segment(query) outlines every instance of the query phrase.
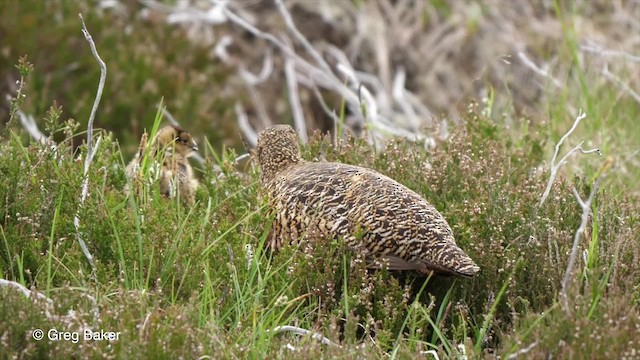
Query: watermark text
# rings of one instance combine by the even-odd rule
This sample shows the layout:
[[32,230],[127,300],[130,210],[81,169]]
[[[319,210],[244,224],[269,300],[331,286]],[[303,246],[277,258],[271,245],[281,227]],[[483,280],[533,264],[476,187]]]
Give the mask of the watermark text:
[[100,330],[95,331],[91,329],[84,329],[80,331],[62,331],[55,329],[50,329],[46,332],[41,329],[34,329],[32,332],[33,339],[39,341],[45,338],[51,341],[67,341],[75,344],[81,341],[118,341],[120,336],[121,332],[117,332]]

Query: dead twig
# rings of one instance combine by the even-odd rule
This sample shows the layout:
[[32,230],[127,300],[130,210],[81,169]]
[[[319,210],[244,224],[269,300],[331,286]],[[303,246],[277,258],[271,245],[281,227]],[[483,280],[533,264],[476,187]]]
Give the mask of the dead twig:
[[291,106],[294,124],[302,143],[307,144],[307,134],[306,123],[302,109],[299,96],[298,83],[293,63],[290,59],[286,59],[284,68],[288,89],[289,101]]
[[24,112],[18,109],[17,114],[19,118],[24,129],[30,134],[33,139],[37,141],[43,145],[47,145],[47,137],[40,130],[37,125],[33,116],[25,114]]
[[97,52],[96,46],[89,32],[86,27],[82,14],[78,14],[82,23],[82,31],[86,40],[88,41],[93,55],[100,67],[101,73],[97,92],[87,125],[87,152],[84,163],[82,191],[79,205],[74,218],[74,225],[80,246],[85,256],[94,270],[95,268],[93,257],[89,251],[87,246],[81,235],[79,230],[80,222],[79,216],[81,208],[88,194],[88,184],[89,182],[88,171],[96,151],[101,140],[101,135],[97,140],[94,149],[93,144],[93,125],[98,106],[100,102],[106,79],[107,70],[106,65]]
[[255,147],[257,144],[257,135],[256,133],[249,123],[247,115],[243,107],[239,102],[234,105],[234,109],[236,113],[238,125],[243,135],[243,139],[248,143],[249,147]]
[[601,72],[604,77],[608,80],[614,83],[625,93],[632,97],[636,102],[640,103],[640,95],[632,89],[629,85],[624,82],[618,77],[612,73],[608,70],[608,66],[605,64]]
[[569,282],[573,269],[578,251],[578,247],[580,240],[585,232],[591,210],[591,204],[598,190],[600,179],[599,177],[594,183],[591,191],[586,201],[581,198],[577,190],[573,187],[572,191],[582,210],[581,222],[579,227],[576,231],[573,242],[568,264],[561,285],[560,298],[564,309],[568,314],[569,310],[567,292]]
[[532,343],[527,346],[528,347],[523,348],[512,354],[507,357],[507,360],[514,360],[518,358],[518,356],[527,354],[529,352],[536,347],[539,343],[537,340]]
[[551,190],[552,185],[557,175],[557,172],[561,166],[565,164],[569,156],[577,151],[579,151],[584,154],[595,153],[602,155],[599,149],[584,150],[581,146],[583,142],[581,142],[562,157],[557,164],[556,161],[561,146],[568,137],[576,128],[582,119],[583,120],[587,115],[580,109],[579,115],[576,118],[571,128],[564,134],[556,145],[553,157],[552,157],[550,169],[550,176],[545,190],[541,197],[538,207],[543,205]]
[[[54,301],[38,291],[28,289],[20,283],[13,281],[0,278],[0,287],[6,287],[15,289],[22,293],[25,297],[29,298],[33,297],[37,300],[43,302],[45,305],[43,310],[45,317],[49,320],[54,321],[61,320],[70,323],[76,318],[74,310],[69,311],[68,315],[61,316],[52,314],[54,307]],[[92,303],[92,314],[96,323],[97,323],[99,316],[99,310],[96,299],[92,296],[86,293],[82,294]]]
[[334,346],[341,347],[340,345],[332,341],[326,337],[319,333],[313,332],[309,330],[294,326],[284,325],[286,326],[280,326],[276,327],[270,331],[276,334],[284,332],[292,332],[295,334],[303,336],[310,335],[314,339],[323,343],[321,344]]

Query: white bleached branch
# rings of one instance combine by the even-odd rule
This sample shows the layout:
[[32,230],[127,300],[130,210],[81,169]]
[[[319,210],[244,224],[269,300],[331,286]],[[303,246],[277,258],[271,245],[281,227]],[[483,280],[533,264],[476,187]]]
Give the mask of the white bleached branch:
[[[51,314],[54,308],[54,301],[38,291],[28,289],[20,283],[13,281],[0,278],[0,286],[16,289],[28,298],[34,297],[38,300],[44,302],[45,306],[43,310],[46,318],[52,321],[59,320],[66,320],[66,322],[71,322],[71,320],[75,319],[75,311],[71,310],[69,311],[68,315],[60,316]],[[92,296],[86,293],[82,294],[92,303],[92,314],[96,323],[99,319],[99,310],[96,299]]]
[[583,200],[575,188],[572,189],[574,195],[578,203],[582,210],[581,222],[579,227],[576,231],[573,242],[568,264],[561,285],[560,298],[565,312],[569,311],[567,292],[569,282],[573,269],[578,251],[578,246],[587,226],[591,209],[591,204],[598,190],[599,186],[600,178],[594,182],[591,192],[586,200]]
[[527,346],[528,347],[523,348],[512,354],[507,357],[507,360],[514,360],[518,358],[519,356],[524,355],[531,351],[533,349],[539,344],[539,343],[538,339],[532,343]]
[[0,278],[0,286],[8,287],[13,288],[19,291],[29,299],[32,294],[36,298],[45,302],[49,305],[53,306],[53,301],[49,298],[39,292],[30,290],[21,284],[16,282]]
[[250,147],[255,147],[257,144],[257,135],[256,133],[249,123],[248,118],[244,109],[240,103],[235,103],[234,107],[237,117],[238,126],[242,133],[245,140],[246,140]]
[[341,347],[340,345],[332,341],[326,337],[319,333],[313,332],[309,330],[294,326],[284,325],[286,326],[280,326],[276,327],[270,331],[276,334],[284,332],[292,332],[298,335],[305,336],[310,335],[314,339],[320,342],[325,345],[330,345],[334,346]]
[[216,44],[214,48],[214,53],[224,64],[229,64],[231,60],[230,56],[227,50],[227,47],[232,44],[233,40],[229,35],[223,35],[220,39]]
[[557,172],[561,166],[565,163],[570,155],[578,151],[584,154],[595,153],[602,155],[599,149],[584,150],[581,146],[582,142],[569,151],[566,155],[565,154],[557,164],[556,161],[561,146],[568,137],[576,128],[582,119],[583,120],[587,115],[580,109],[579,115],[576,118],[571,128],[564,134],[556,145],[553,157],[552,157],[550,169],[550,176],[545,190],[539,202],[538,206],[541,207],[550,193],[552,185],[557,175]]
[[317,86],[313,83],[309,85],[322,108],[324,113],[332,119],[333,125],[333,143],[337,145],[338,127],[341,121],[336,114],[335,111],[330,109],[326,103],[324,99]]
[[411,129],[417,129],[420,122],[419,117],[415,110],[411,104],[408,100],[406,96],[405,82],[406,80],[406,73],[404,69],[400,68],[396,73],[393,80],[392,87],[392,96],[393,98],[402,110],[404,114],[409,121]]
[[302,109],[302,106],[300,102],[298,86],[297,87],[298,82],[296,78],[296,74],[294,69],[294,65],[291,59],[287,59],[284,66],[287,85],[288,87],[289,102],[291,106],[292,114],[295,127],[302,143],[307,144],[307,134],[306,123]]
[[[350,59],[339,49],[329,44],[321,48],[315,46],[297,27],[286,3],[282,0],[274,0],[275,7],[285,26],[286,35],[281,36],[259,29],[251,18],[252,14],[243,12],[243,8],[232,2],[213,0],[215,12],[228,23],[235,25],[276,48],[283,59],[284,68],[295,127],[304,141],[302,105],[299,92],[301,86],[311,89],[317,98],[319,88],[333,92],[343,99],[351,115],[351,121],[346,125],[359,129],[365,129],[370,143],[378,148],[382,145],[379,140],[394,136],[430,140],[420,131],[433,128],[431,113],[418,97],[405,88],[407,75],[402,69],[395,73],[395,82],[391,85],[390,76],[393,72],[391,59],[383,59],[379,57],[391,57],[393,44],[387,39],[384,44],[376,47],[374,52],[379,55],[377,63],[380,67],[376,73],[372,74],[354,69]],[[238,75],[245,82],[249,96],[255,108],[257,123],[251,123],[255,128],[253,133],[272,124],[256,85],[266,81],[275,66],[268,52],[263,61],[263,67],[259,75],[251,74],[241,63],[237,65]],[[390,5],[394,12],[391,20],[393,24],[385,24],[382,33],[387,29],[400,36],[403,43],[408,43],[416,34],[422,23],[405,5],[396,7]],[[201,24],[218,25],[207,20],[208,10],[189,7],[188,13],[199,12],[203,14],[193,15],[189,22],[197,26]],[[164,6],[152,0],[140,0],[146,5],[170,14],[177,12],[185,14],[185,5],[181,8]],[[335,112],[328,109],[325,103],[321,102],[324,111],[337,123]],[[366,84],[368,94],[360,95],[361,84]],[[367,108],[367,119],[361,117],[363,108]],[[250,124],[239,117],[238,121],[244,125]],[[414,24],[404,28],[404,21]],[[295,52],[299,46],[300,54]],[[243,132],[248,133],[245,125]],[[293,43],[288,42],[289,37]]]
[[550,75],[548,71],[537,66],[533,61],[528,58],[524,52],[518,52],[517,54],[522,63],[530,69],[535,73],[550,80],[553,85],[557,88],[563,88],[562,83],[557,79]]
[[601,72],[604,77],[610,81],[614,83],[625,93],[632,97],[636,102],[640,103],[640,95],[619,78],[608,70],[606,63]]
[[93,143],[93,124],[98,107],[100,102],[106,79],[107,70],[106,65],[97,52],[96,46],[89,32],[86,27],[82,14],[78,14],[82,23],[82,31],[86,40],[88,41],[93,55],[100,67],[101,73],[99,84],[95,100],[89,118],[87,128],[87,154],[84,162],[82,190],[79,207],[74,218],[74,226],[76,230],[79,244],[85,256],[93,268],[95,268],[93,257],[89,251],[86,244],[81,235],[79,229],[80,221],[79,217],[80,209],[84,203],[88,194],[88,181],[89,183],[88,171],[96,151],[100,144],[101,136],[98,139],[94,148]]
[[257,76],[247,70],[244,66],[240,65],[239,70],[239,74],[244,81],[253,86],[257,85],[266,81],[271,75],[273,71],[273,59],[272,52],[269,48],[265,54],[263,58],[262,68]]
[[580,50],[591,53],[606,57],[621,57],[628,61],[640,63],[640,56],[630,54],[626,52],[606,49],[602,47],[596,43],[592,41],[587,41],[587,43],[580,45]]
[[320,53],[311,45],[304,35],[302,35],[295,25],[291,16],[289,12],[286,8],[281,0],[275,0],[278,10],[285,22],[287,28],[310,55],[314,60],[321,68],[324,72],[328,73],[332,73],[331,68]]
[[33,139],[43,144],[47,144],[47,137],[40,130],[37,125],[33,116],[25,114],[24,112],[18,109],[17,113],[23,127],[30,135]]

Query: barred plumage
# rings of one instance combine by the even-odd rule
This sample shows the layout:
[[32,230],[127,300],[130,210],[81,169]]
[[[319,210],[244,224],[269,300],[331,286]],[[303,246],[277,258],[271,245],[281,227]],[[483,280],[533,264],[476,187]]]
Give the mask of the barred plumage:
[[348,247],[365,255],[372,266],[377,259],[386,262],[390,270],[414,270],[426,273],[431,272],[472,276],[479,272],[479,267],[456,245],[451,228],[439,212],[418,194],[390,178],[367,168],[338,163],[304,161],[301,157],[296,133],[289,125],[277,125],[260,132],[258,139],[257,154],[261,168],[261,183],[274,215],[274,220],[270,236],[270,246],[277,249],[287,243],[294,243],[310,233],[327,238],[343,238]]

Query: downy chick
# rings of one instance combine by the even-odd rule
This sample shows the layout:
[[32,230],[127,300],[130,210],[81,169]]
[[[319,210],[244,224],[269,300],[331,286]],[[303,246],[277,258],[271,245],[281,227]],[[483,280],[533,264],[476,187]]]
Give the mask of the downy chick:
[[[158,165],[161,164],[158,177],[161,195],[170,198],[178,196],[188,205],[192,205],[195,201],[195,193],[199,184],[194,176],[193,171],[188,159],[198,148],[191,134],[181,128],[169,125],[160,129],[151,145],[150,156],[154,157]],[[141,140],[140,147],[134,158],[126,167],[126,175],[131,179],[137,190],[141,185],[141,177],[140,170],[147,146],[147,136],[145,133]]]

